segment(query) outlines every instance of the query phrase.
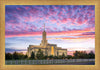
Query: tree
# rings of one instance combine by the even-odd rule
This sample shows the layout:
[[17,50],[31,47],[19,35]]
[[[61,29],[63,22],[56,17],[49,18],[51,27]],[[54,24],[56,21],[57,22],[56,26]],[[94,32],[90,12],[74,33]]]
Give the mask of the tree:
[[75,51],[73,54],[75,59],[79,58],[79,51]]
[[24,55],[21,51],[21,53],[18,53],[17,51],[19,59],[24,59]]
[[86,59],[91,58],[95,58],[95,55],[92,50],[88,55],[86,51],[75,51],[74,55],[74,58],[78,59],[76,58]]
[[72,59],[72,56],[71,55],[67,55],[68,60],[69,59]]
[[59,54],[58,59],[62,59],[62,55],[60,55]]
[[9,60],[13,59],[12,54],[10,53],[5,53],[5,59],[7,60]]
[[41,52],[41,49],[39,49],[36,55],[36,58],[39,59],[44,59],[44,55],[42,50]]
[[51,55],[50,54],[49,59],[53,59],[53,55]]
[[91,52],[88,54],[90,59],[93,58],[95,58],[95,53],[94,55],[93,51],[89,51]]
[[59,56],[59,52],[57,50],[57,56]]
[[88,56],[86,52],[87,51],[80,51],[78,57],[82,59],[84,59],[88,58]]
[[14,60],[19,59],[18,53],[15,51],[13,54],[13,59],[16,59]]
[[12,60],[12,59],[16,60],[23,59],[27,59],[28,57],[28,56],[23,54],[22,52],[20,53],[19,53],[15,51],[13,54],[9,53],[5,53],[5,59],[8,60]]
[[35,55],[33,51],[32,51],[30,59],[35,59]]
[[65,59],[65,54],[63,52],[62,57],[62,59]]
[[24,59],[27,59],[28,58],[27,53],[25,56],[24,54]]
[[46,55],[45,54],[44,59],[47,59],[48,57],[48,55]]
[[52,58],[57,59],[58,59],[58,56],[55,56]]

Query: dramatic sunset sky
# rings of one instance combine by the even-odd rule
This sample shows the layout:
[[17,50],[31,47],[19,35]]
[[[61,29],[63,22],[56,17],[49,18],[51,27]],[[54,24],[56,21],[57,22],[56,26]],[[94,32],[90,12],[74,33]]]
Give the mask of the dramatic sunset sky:
[[47,34],[48,43],[55,44],[57,44],[58,47],[60,47],[68,49],[68,54],[71,55],[75,50],[82,51],[87,51],[87,52],[91,51],[91,50],[95,52],[95,6],[93,5],[6,5],[5,8],[5,50],[6,52],[21,51],[25,53],[26,50],[29,45],[39,45],[41,41],[42,37],[42,33],[44,29],[44,24],[45,22],[45,26]]

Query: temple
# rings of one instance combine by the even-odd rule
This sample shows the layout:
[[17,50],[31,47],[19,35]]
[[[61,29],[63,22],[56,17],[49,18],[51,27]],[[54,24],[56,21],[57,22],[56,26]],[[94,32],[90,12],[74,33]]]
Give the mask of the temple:
[[46,55],[51,56],[49,55],[58,56],[64,54],[66,57],[67,55],[67,49],[62,49],[61,47],[57,47],[57,45],[56,44],[52,44],[48,43],[46,37],[45,24],[44,25],[44,30],[42,34],[42,39],[40,45],[29,45],[29,47],[27,49],[27,53],[28,57],[30,57],[32,52],[32,51],[36,54],[40,48],[42,50],[44,55]]

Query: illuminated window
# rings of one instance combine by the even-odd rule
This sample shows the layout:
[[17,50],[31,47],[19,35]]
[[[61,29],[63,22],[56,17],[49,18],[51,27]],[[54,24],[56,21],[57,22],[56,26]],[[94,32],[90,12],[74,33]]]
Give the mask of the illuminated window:
[[54,47],[52,45],[51,50],[51,55],[54,55]]

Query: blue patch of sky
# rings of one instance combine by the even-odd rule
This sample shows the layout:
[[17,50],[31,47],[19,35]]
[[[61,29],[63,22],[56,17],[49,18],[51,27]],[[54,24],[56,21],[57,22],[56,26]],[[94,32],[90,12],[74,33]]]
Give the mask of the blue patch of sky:
[[41,36],[35,36],[33,37],[18,37],[6,38],[5,41],[5,47],[8,48],[18,48],[16,49],[20,48],[18,49],[24,48],[26,48],[30,45],[34,45],[32,44],[36,45],[39,45],[41,41],[42,40],[35,39],[37,38],[41,38]]
[[89,26],[85,25],[87,24],[83,24],[79,26],[75,25],[73,27],[73,25],[68,28],[72,29],[80,29],[81,30]]

